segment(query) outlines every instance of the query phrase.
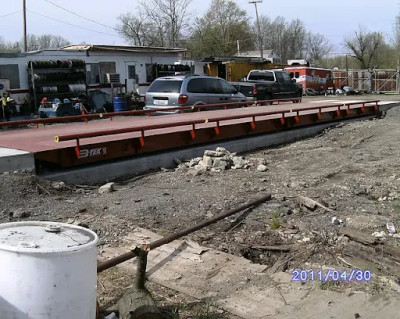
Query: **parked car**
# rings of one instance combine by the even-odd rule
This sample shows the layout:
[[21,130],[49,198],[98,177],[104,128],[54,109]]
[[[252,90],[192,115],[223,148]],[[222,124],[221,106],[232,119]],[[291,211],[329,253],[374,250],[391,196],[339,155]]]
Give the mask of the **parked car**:
[[[246,102],[246,97],[242,94],[225,80],[217,77],[194,75],[186,76],[170,76],[157,78],[150,86],[145,97],[145,105],[144,109],[147,110],[167,108],[189,106],[195,106],[209,104],[217,104],[227,102]],[[179,113],[179,110],[169,111],[163,111],[161,110],[157,113]]]
[[[232,82],[230,83],[236,87],[243,87],[243,92],[249,99],[264,100],[294,98],[298,98],[301,100],[303,91],[302,86],[293,79],[291,79],[288,73],[280,70],[251,70],[242,82]],[[241,88],[240,92],[242,92]]]
[[236,88],[236,90],[246,96],[246,99],[249,101],[253,101],[257,100],[257,85],[253,83],[242,81],[244,82],[229,82],[232,86]]
[[69,116],[80,115],[82,114],[83,104],[81,101],[72,101],[68,99],[64,99],[62,102],[60,99],[56,98],[52,101],[48,101],[46,97],[46,101],[42,100],[40,105],[38,111],[40,118],[45,118],[65,116]]

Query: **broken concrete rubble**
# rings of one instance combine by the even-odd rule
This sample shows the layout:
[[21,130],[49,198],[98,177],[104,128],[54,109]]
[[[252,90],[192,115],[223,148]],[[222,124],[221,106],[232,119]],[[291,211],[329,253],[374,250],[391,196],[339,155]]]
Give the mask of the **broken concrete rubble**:
[[[203,157],[199,157],[191,159],[190,161],[179,164],[176,170],[186,169],[190,168],[194,168],[196,171],[200,171],[200,174],[206,171],[216,172],[220,172],[227,169],[247,169],[251,167],[250,161],[241,156],[237,156],[237,153],[232,153],[222,147],[218,147],[215,151],[213,150],[205,150]],[[261,171],[266,171],[269,169],[263,164],[259,164]]]
[[257,171],[262,172],[264,172],[268,170],[267,166],[266,166],[262,164],[261,164],[257,166]]
[[109,183],[108,183],[102,186],[98,189],[98,192],[99,194],[110,193],[114,191],[115,191],[115,183],[111,182]]

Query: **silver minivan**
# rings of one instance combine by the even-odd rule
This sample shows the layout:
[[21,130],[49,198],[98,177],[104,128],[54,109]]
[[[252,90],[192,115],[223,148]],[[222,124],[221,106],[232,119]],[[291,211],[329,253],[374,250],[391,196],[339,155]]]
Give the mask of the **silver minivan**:
[[[227,102],[246,102],[246,97],[226,81],[217,77],[194,75],[186,76],[170,76],[157,78],[150,86],[146,94],[146,104],[144,109],[147,110],[187,106],[195,106],[209,104],[215,104]],[[179,109],[174,111],[159,111],[162,113],[179,113]]]

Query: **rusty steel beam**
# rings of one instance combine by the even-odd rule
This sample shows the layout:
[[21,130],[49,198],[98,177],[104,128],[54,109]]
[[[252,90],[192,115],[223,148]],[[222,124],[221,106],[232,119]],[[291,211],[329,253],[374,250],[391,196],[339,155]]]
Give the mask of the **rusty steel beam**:
[[[215,223],[225,218],[235,214],[241,211],[258,205],[264,202],[271,200],[271,193],[260,198],[238,207],[229,211],[216,216],[209,219],[196,225],[182,230],[158,240],[154,241],[149,244],[137,247],[123,254],[98,264],[97,269],[98,274],[103,271],[135,257],[139,255],[141,251],[147,252],[151,250],[161,246],[169,243],[180,238],[203,228]],[[139,283],[140,286],[143,283]]]
[[320,114],[322,109],[333,108],[337,108],[339,112],[343,106],[350,110],[350,106],[363,105],[359,107],[366,107],[366,104],[375,103],[374,107],[376,108],[379,101],[366,101],[364,102],[356,102],[343,104],[337,104],[318,106],[311,108],[300,108],[293,110],[272,111],[268,111],[260,113],[248,113],[239,115],[210,117],[202,119],[186,121],[180,121],[169,123],[165,123],[153,125],[138,126],[136,127],[119,129],[107,130],[99,132],[93,132],[81,133],[57,136],[54,137],[55,142],[59,142],[72,140],[76,140],[79,145],[79,139],[97,137],[101,136],[112,135],[135,132],[142,132],[142,138],[144,138],[144,131],[149,130],[182,126],[190,125],[201,124],[212,122],[216,122],[247,118],[252,118],[255,122],[255,117],[259,117],[273,115],[281,114],[284,119],[286,114],[296,113],[298,117],[302,111],[307,111],[318,110]]

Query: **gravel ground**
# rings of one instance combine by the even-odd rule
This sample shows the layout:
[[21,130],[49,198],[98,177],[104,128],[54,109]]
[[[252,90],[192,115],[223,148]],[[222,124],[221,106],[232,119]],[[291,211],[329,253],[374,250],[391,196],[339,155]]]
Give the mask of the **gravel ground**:
[[[397,281],[400,276],[400,257],[395,252],[383,257],[383,249],[398,251],[399,239],[389,235],[386,224],[393,223],[396,228],[400,226],[400,108],[395,108],[388,111],[384,118],[338,125],[315,137],[275,148],[261,150],[241,155],[249,162],[246,168],[217,171],[201,170],[182,164],[175,169],[164,169],[114,184],[115,192],[99,194],[97,185],[68,185],[58,182],[51,182],[30,174],[18,173],[7,173],[0,176],[0,222],[35,220],[47,220],[78,224],[94,230],[100,237],[100,244],[114,247],[121,243],[120,238],[138,226],[166,235],[267,194],[272,194],[272,200],[247,211],[238,218],[228,218],[188,237],[202,245],[247,258],[257,263],[268,265],[274,271],[287,271],[293,268],[308,268],[312,265],[328,265],[333,266],[356,265],[361,258],[366,266],[377,274]],[[205,302],[198,302],[172,291],[151,284],[157,298],[171,313],[180,313],[180,318],[235,318],[226,314],[222,314]],[[118,295],[127,285],[122,273],[114,272],[101,278],[103,288],[99,292],[99,300],[103,308],[111,306],[117,299]],[[360,231],[378,242],[368,246],[355,235],[344,235],[343,230]],[[256,248],[259,246],[275,246],[287,245],[292,249],[286,253]],[[312,209],[306,208],[299,195],[313,200],[322,205]],[[387,288],[365,284],[364,290],[370,293],[379,293]],[[257,169],[259,164],[267,166],[265,172]],[[339,291],[347,285],[330,287]]]

